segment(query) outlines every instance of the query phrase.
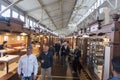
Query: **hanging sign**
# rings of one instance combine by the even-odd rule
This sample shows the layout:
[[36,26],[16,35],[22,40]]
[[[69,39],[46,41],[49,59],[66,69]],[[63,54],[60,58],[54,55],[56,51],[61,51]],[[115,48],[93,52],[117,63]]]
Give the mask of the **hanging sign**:
[[99,30],[98,29],[98,24],[95,24],[91,26],[90,31],[91,32]]

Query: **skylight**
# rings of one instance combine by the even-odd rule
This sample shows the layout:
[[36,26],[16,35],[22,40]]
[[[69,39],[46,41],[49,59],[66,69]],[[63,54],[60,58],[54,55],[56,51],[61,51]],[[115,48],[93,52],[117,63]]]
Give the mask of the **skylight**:
[[[74,10],[70,20],[71,19],[69,23],[68,26],[76,26],[81,23],[84,19],[87,18],[93,11],[96,10],[99,6],[102,5],[106,0],[96,0],[96,3],[95,0],[91,0],[91,2],[94,4],[91,4],[91,6],[89,5],[90,4],[84,3],[84,0],[82,1],[81,0],[78,0],[77,4],[76,5],[78,6],[79,5],[78,9],[79,8],[78,10],[75,10],[75,11]],[[80,2],[81,1],[81,3],[80,4],[78,4],[78,2]],[[87,7],[89,7],[87,8]],[[86,10],[84,11],[84,10]],[[84,3],[84,4],[83,3]],[[85,5],[86,4],[86,5]],[[86,6],[87,6],[87,7]],[[85,8],[86,7],[86,8]],[[84,8],[85,8],[85,9]],[[76,22],[77,21],[77,22]]]

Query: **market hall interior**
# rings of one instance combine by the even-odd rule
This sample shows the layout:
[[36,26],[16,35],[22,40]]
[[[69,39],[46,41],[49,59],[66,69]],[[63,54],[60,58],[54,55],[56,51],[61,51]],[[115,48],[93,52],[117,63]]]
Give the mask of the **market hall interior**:
[[[41,71],[42,67],[41,66],[41,62],[38,58],[41,53],[43,52],[44,48],[43,46],[47,44],[49,47],[49,51],[53,53],[53,62],[51,68],[51,78],[54,80],[106,80],[114,76],[113,72],[113,66],[112,59],[117,56],[118,57],[120,56],[119,52],[120,52],[120,15],[120,0],[0,0],[0,80],[20,80],[18,73],[18,65],[19,61],[22,56],[26,55],[28,47],[32,47],[32,54],[36,57],[38,64],[38,71],[36,79],[41,80],[42,76]],[[69,52],[66,52],[66,55],[61,55],[65,52],[62,51],[64,46],[69,48]],[[76,52],[76,47],[78,51],[79,49],[79,53]],[[80,58],[76,58],[77,55]],[[48,79],[48,76],[44,77]],[[117,64],[120,66],[120,63]]]

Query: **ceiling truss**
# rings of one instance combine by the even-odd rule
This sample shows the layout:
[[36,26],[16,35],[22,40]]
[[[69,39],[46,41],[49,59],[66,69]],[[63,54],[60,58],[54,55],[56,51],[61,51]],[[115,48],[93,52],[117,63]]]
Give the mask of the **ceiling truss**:
[[41,9],[45,9],[44,10],[52,22],[55,27],[57,28],[57,27],[54,22],[53,20],[44,6],[41,0],[38,0],[38,1],[43,8]]
[[16,0],[16,1],[12,3],[6,8],[2,11],[0,13],[1,14],[8,10],[9,9],[14,6],[21,1],[24,1],[22,0]]
[[57,4],[59,1],[55,1],[55,2],[49,4],[41,7],[41,6],[34,8],[35,9],[31,9],[25,12],[29,13],[32,12],[33,12],[37,10],[39,10],[50,6],[53,5]]

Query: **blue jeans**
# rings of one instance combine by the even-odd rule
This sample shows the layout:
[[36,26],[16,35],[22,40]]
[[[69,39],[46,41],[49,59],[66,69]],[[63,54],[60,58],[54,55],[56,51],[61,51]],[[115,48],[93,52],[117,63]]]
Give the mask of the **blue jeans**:
[[28,77],[24,77],[23,75],[22,80],[33,80],[32,77],[33,76]]

